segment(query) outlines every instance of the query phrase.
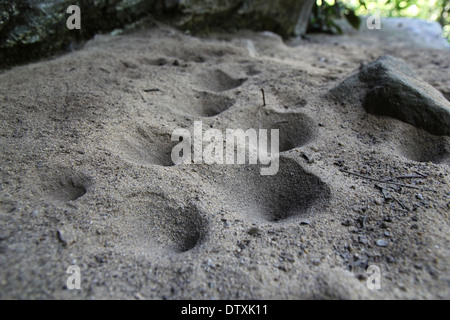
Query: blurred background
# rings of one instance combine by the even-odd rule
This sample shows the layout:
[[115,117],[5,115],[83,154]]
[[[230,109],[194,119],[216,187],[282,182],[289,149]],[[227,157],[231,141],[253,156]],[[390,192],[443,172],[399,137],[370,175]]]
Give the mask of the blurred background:
[[[368,16],[419,18],[434,23],[430,29],[442,40],[440,27],[444,29],[444,36],[450,43],[450,0],[265,0],[0,0],[0,69],[46,57],[58,51],[72,50],[82,46],[84,42],[99,33],[119,34],[139,28],[154,25],[154,20],[172,25],[190,34],[205,35],[215,31],[233,32],[242,29],[249,29],[257,31],[273,31],[284,38],[301,37],[307,32],[322,32],[341,34],[349,27],[347,22],[357,30],[365,27],[362,21]],[[81,10],[81,30],[70,30],[65,26],[69,15],[66,10],[71,5],[78,5]],[[429,33],[427,24],[413,24],[412,28],[418,33]]]
[[[405,17],[422,19],[430,22],[437,21],[443,28],[444,32],[444,36],[450,43],[450,0],[411,0],[407,1],[403,0],[317,0],[310,23],[312,24],[311,29],[319,29],[333,31],[334,27],[333,20],[342,16],[348,17],[351,23],[357,27],[357,19],[352,19],[353,15],[357,17],[363,16],[378,15],[384,17]],[[314,17],[314,12],[322,12],[323,18]]]

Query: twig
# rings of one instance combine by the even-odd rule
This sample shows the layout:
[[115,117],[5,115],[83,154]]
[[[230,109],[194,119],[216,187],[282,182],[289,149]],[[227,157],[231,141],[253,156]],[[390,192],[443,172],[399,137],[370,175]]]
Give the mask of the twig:
[[423,176],[415,175],[402,175],[404,176],[399,176],[387,179],[384,181],[391,181],[395,179],[405,179],[420,178],[418,179],[424,178]]
[[348,256],[340,251],[336,245],[333,245],[335,250],[341,257],[342,258],[345,260],[348,260]]
[[422,173],[417,170],[414,171],[419,175],[420,175],[425,178],[429,177],[428,176],[428,175]]
[[403,202],[399,200],[395,197],[393,197],[396,202],[405,210],[410,211],[410,210]]
[[118,60],[127,68],[131,67],[130,66],[128,63],[122,60]]
[[261,89],[263,101],[263,106],[266,106],[265,94],[264,89]]
[[437,193],[437,191],[430,189],[417,187],[409,184],[405,184],[387,181],[385,180],[378,179],[365,176],[352,172],[348,171],[344,169],[339,169],[343,172],[365,179],[381,183],[396,185],[403,187],[411,188],[424,191],[429,191]]
[[162,91],[160,89],[156,88],[151,88],[149,89],[143,89],[144,92],[155,92]]
[[142,99],[145,104],[146,102],[146,101],[144,97],[140,91],[141,90],[137,90]]

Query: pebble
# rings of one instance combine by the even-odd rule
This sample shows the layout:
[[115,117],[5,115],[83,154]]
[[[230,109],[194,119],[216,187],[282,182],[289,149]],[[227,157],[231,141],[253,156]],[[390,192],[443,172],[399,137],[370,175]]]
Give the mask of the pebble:
[[342,223],[343,226],[347,226],[347,227],[352,225],[351,221],[348,219],[343,222]]
[[375,244],[379,247],[385,247],[389,244],[388,243],[386,240],[380,239],[378,240],[377,240]]
[[322,262],[318,259],[314,259],[313,261],[312,259],[312,264],[315,266],[319,266],[321,263]]
[[360,244],[368,245],[367,244],[368,242],[366,237],[362,236],[359,236],[358,240]]
[[263,233],[262,232],[259,228],[255,227],[250,228],[247,232],[249,234],[253,236],[259,236]]
[[302,152],[303,159],[304,157],[310,165],[311,164],[314,163],[314,158],[309,155],[308,153],[304,152]]
[[66,247],[76,242],[76,240],[75,236],[72,232],[62,229],[58,229],[57,232],[57,236],[59,241]]

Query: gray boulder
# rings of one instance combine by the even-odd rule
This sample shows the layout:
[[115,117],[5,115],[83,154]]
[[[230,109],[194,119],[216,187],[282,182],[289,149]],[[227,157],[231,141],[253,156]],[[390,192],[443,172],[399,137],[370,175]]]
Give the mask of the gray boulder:
[[237,29],[268,30],[279,34],[284,37],[301,35],[305,32],[313,5],[316,0],[223,0],[219,1],[213,0],[179,0],[179,11],[184,15],[179,24],[182,28],[194,30],[204,30],[216,26],[228,29],[232,28]]
[[388,116],[401,120],[436,135],[450,135],[450,103],[440,92],[424,81],[402,60],[389,56],[383,56],[377,60],[365,66],[361,67],[358,73],[352,76],[331,90],[330,94],[336,98],[343,100],[347,97],[360,95],[365,110],[369,113]]
[[[92,1],[86,0],[82,1],[60,0],[13,0],[9,1],[0,1],[0,69],[16,64],[30,61],[48,55],[66,47],[70,43],[89,39],[98,32],[113,30],[141,18],[153,8],[156,2],[155,0],[100,0]],[[66,26],[66,21],[70,15],[66,11],[69,6],[76,3],[80,6],[82,30],[69,30]]]

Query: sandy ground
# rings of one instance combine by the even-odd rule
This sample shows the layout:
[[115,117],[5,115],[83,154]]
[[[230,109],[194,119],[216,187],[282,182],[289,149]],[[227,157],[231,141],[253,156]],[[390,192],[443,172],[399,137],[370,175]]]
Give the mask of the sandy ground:
[[[87,299],[410,299],[450,298],[449,206],[450,138],[434,136],[394,119],[366,114],[358,100],[340,104],[327,97],[326,93],[364,64],[386,53],[404,59],[421,77],[450,98],[450,51],[429,46],[427,41],[410,41],[404,36],[389,38],[390,31],[350,32],[342,36],[310,35],[307,40],[284,43],[276,34],[248,32],[194,37],[160,25],[122,36],[99,35],[80,50],[48,60],[18,67],[0,74],[1,141],[0,170],[0,298]],[[195,121],[201,121],[204,129],[251,128],[280,129],[280,171],[275,176],[261,176],[259,165],[222,165],[194,164],[171,165],[170,153],[175,143],[169,140],[175,128],[192,129]],[[71,264],[81,267],[81,290],[68,290],[66,270]],[[380,267],[380,290],[368,290],[369,265]],[[263,103],[261,88],[265,91],[266,107]]]

